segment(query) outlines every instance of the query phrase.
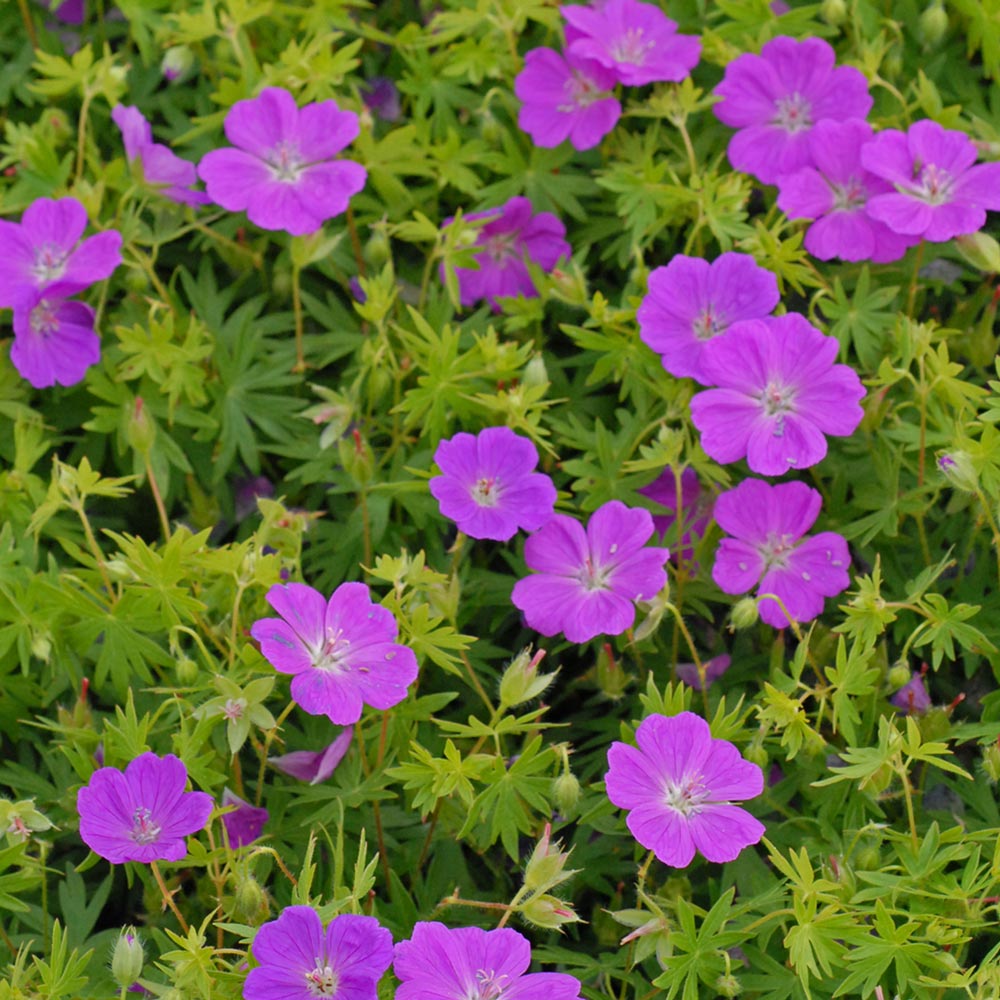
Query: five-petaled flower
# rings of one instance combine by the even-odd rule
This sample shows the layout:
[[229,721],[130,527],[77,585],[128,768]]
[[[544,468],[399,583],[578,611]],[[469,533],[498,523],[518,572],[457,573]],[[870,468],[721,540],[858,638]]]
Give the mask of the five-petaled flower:
[[592,514],[585,530],[572,516],[556,515],[526,541],[524,555],[528,566],[537,572],[515,583],[511,601],[523,612],[527,624],[547,637],[562,632],[570,642],[582,643],[602,634],[619,635],[632,625],[635,615],[634,601],[653,598],[667,582],[664,565],[670,554],[666,548],[645,547],[655,530],[650,512],[631,508],[618,501],[609,501]]
[[744,594],[757,585],[758,593],[776,595],[782,604],[769,597],[759,600],[760,619],[776,628],[787,627],[789,615],[798,622],[808,622],[823,612],[824,598],[839,595],[849,584],[847,569],[850,557],[845,539],[835,532],[823,532],[814,536],[804,537],[819,515],[822,499],[819,492],[800,482],[771,485],[758,479],[748,479],[718,497],[714,512],[716,523],[731,536],[721,540],[712,572],[713,579],[725,593]]
[[608,749],[607,795],[613,804],[628,811],[627,826],[639,844],[651,850],[661,862],[681,869],[690,864],[697,850],[710,862],[733,861],[745,847],[758,843],[766,828],[746,810],[731,803],[757,797],[763,790],[763,775],[759,767],[743,758],[735,746],[725,740],[713,739],[708,724],[694,713],[686,712],[670,717],[658,714],[648,716],[636,730],[637,748],[617,741]]
[[392,962],[392,936],[374,917],[342,913],[333,918],[326,929],[316,911],[310,906],[294,905],[285,908],[277,919],[262,925],[253,940],[252,951],[258,966],[249,971],[243,987],[243,1000],[315,1000],[319,998],[337,998],[341,1000],[376,1000],[378,981]]
[[574,976],[551,972],[527,973],[531,958],[530,944],[524,936],[511,928],[500,928],[488,931],[474,927],[450,928],[438,922],[418,922],[414,927],[411,939],[396,944],[393,968],[400,984],[396,991],[396,1000],[580,1000],[580,983]]
[[826,435],[847,436],[854,432],[864,415],[859,402],[866,393],[858,376],[849,366],[835,363],[839,347],[837,339],[823,334],[797,313],[741,323],[707,345],[701,359],[701,371],[707,383],[716,387],[699,393],[690,400],[691,418],[701,434],[702,448],[716,461],[729,464],[745,456],[751,470],[766,475],[779,475],[819,463],[827,453]]
[[77,808],[80,818],[80,837],[95,853],[114,863],[182,860],[187,854],[186,836],[203,829],[214,807],[211,796],[203,792],[185,792],[187,772],[183,762],[172,753],[161,758],[149,751],[133,759],[123,772],[113,767],[103,767],[94,772],[88,784],[80,788],[77,795]]
[[460,531],[474,538],[507,541],[521,528],[530,531],[540,528],[552,515],[557,493],[548,475],[534,471],[538,462],[538,454],[534,444],[506,427],[486,428],[476,436],[463,432],[439,443],[433,459],[444,474],[429,480],[430,493],[438,500],[442,514],[455,521]]
[[273,585],[265,597],[282,618],[266,618],[254,622],[250,633],[260,644],[261,652],[278,671],[292,675],[291,696],[306,713],[328,716],[333,723],[346,726],[359,720],[365,704],[384,711],[405,699],[408,686],[416,679],[418,668],[414,651],[395,642],[399,630],[391,611],[371,601],[369,587],[360,583],[343,583],[327,601],[317,590],[301,583]]
[[795,39],[781,35],[764,45],[759,55],[745,52],[727,65],[723,81],[714,90],[723,100],[712,107],[720,121],[739,130],[730,140],[727,153],[733,168],[752,174],[765,183],[775,183],[781,175],[811,165],[810,133],[817,122],[827,119],[865,118],[873,105],[863,73],[851,67],[834,67],[835,55],[830,43],[818,38]]
[[364,188],[367,176],[365,168],[354,161],[334,159],[360,132],[356,113],[341,110],[333,99],[298,108],[292,95],[282,88],[268,87],[255,98],[236,102],[227,114],[224,125],[225,135],[235,148],[210,151],[200,162],[197,173],[205,181],[209,198],[229,211],[246,211],[249,220],[266,230],[284,230],[293,235],[305,235],[317,231],[324,221],[345,211],[352,196]]

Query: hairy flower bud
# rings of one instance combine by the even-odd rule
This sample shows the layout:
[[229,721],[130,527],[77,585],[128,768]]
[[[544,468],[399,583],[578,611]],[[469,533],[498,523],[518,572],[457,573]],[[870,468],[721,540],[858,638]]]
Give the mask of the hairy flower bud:
[[845,0],[824,0],[821,6],[820,15],[824,22],[832,26],[838,26],[846,20],[848,12]]
[[541,675],[537,673],[538,667],[545,654],[545,650],[539,650],[533,656],[529,645],[519,653],[505,671],[501,679],[499,688],[500,700],[503,705],[511,707],[521,704],[541,695],[548,687],[556,676],[556,672]]
[[133,928],[126,928],[121,933],[114,947],[112,958],[112,975],[115,981],[123,988],[128,988],[141,976],[144,962],[144,951],[142,945]]
[[935,46],[942,40],[948,29],[949,22],[947,13],[940,2],[934,2],[923,11],[918,22],[918,33],[926,48]]
[[719,996],[726,998],[737,998],[742,992],[743,988],[738,979],[730,973],[725,975],[720,975],[715,982],[715,988]]
[[543,834],[535,848],[526,866],[524,880],[524,888],[535,893],[544,892],[565,881],[577,872],[575,870],[565,870],[565,865],[568,860],[570,852],[561,852],[559,843],[551,843],[551,824],[546,824]]
[[888,682],[891,689],[895,691],[905,686],[911,679],[911,672],[908,666],[901,661],[894,664],[890,670],[888,676]]
[[237,878],[236,890],[233,897],[232,916],[237,919],[254,925],[258,923],[262,916],[266,916],[268,909],[267,893],[253,876],[247,875]]
[[533,897],[520,908],[521,915],[529,922],[539,927],[554,929],[558,929],[569,923],[579,922],[580,919],[568,903],[548,894],[541,894]]
[[955,450],[938,456],[937,464],[939,469],[953,487],[969,492],[975,492],[978,488],[978,476],[970,456],[965,451]]
[[983,770],[992,783],[997,784],[1000,780],[1000,746],[996,741],[983,748]]
[[759,618],[759,612],[756,599],[749,597],[745,597],[734,604],[731,613],[731,625],[734,630],[741,630],[749,628],[756,624]]
[[553,780],[552,789],[552,794],[558,809],[565,816],[570,816],[575,812],[580,796],[581,789],[579,780],[571,772],[566,771]]
[[195,59],[194,52],[186,45],[176,45],[167,49],[161,62],[161,71],[164,77],[171,83],[176,83],[187,75],[194,66]]

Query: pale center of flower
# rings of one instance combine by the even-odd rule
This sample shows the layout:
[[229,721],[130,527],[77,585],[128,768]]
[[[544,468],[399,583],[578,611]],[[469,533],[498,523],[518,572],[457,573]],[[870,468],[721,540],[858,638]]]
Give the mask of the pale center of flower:
[[[600,566],[589,555],[585,560],[585,565],[579,570],[576,578],[583,586],[586,591],[591,592],[599,590],[610,590],[611,586],[609,580],[614,566]],[[614,545],[610,547],[612,554],[618,547]]]
[[481,507],[493,508],[497,506],[501,491],[501,485],[499,479],[493,476],[483,476],[476,481],[471,491],[472,499]]
[[914,192],[919,198],[932,205],[939,205],[950,201],[954,182],[950,173],[934,164],[928,163],[919,168],[914,167],[914,179],[917,186]]
[[321,670],[334,671],[339,669],[343,660],[349,655],[351,642],[344,634],[344,628],[333,629],[327,626],[325,639],[316,658],[316,667]]
[[46,338],[59,331],[59,322],[54,303],[44,299],[32,309],[29,319],[29,324],[33,334]]
[[32,275],[42,284],[46,284],[60,278],[64,274],[68,255],[62,248],[51,244],[46,244],[36,250],[34,265],[31,270]]
[[243,699],[236,699],[228,698],[222,708],[222,715],[229,721],[237,721],[242,717],[245,707],[245,703]]
[[834,200],[834,210],[845,211],[853,211],[864,206],[867,200],[867,190],[860,178],[852,176],[845,184],[831,184]]
[[712,305],[707,305],[704,310],[695,317],[692,326],[695,337],[700,341],[705,341],[713,338],[726,329],[727,323],[725,317]]
[[505,988],[503,984],[508,977],[504,974],[498,974],[493,970],[480,969],[475,972],[476,986],[470,990],[466,1000],[499,1000]]
[[796,547],[795,541],[791,535],[770,532],[764,543],[757,548],[764,560],[766,571],[775,568],[784,569],[787,565],[788,557]]
[[557,111],[565,113],[573,113],[592,104],[603,97],[605,93],[593,80],[584,75],[574,71],[572,77],[564,83],[564,101],[557,106]]
[[772,432],[774,436],[779,437],[783,435],[785,414],[793,412],[796,393],[794,388],[771,379],[758,398],[761,404],[765,416],[776,418]]
[[302,158],[297,146],[293,143],[283,140],[276,145],[266,156],[266,160],[271,168],[272,177],[276,180],[286,183],[296,183],[299,179],[305,162]]
[[131,839],[136,843],[142,845],[154,842],[160,836],[161,827],[153,821],[150,810],[144,807],[137,807],[133,814],[132,821]]
[[685,775],[678,783],[670,779],[666,779],[663,792],[665,805],[686,817],[690,816],[699,812],[703,804],[708,800],[710,793],[703,780],[702,775]]
[[813,123],[811,116],[812,110],[811,105],[799,92],[793,92],[778,99],[775,103],[776,112],[772,123],[778,125],[787,132],[793,134],[803,131],[811,127]]
[[309,995],[317,997],[332,997],[336,991],[339,978],[335,971],[321,957],[315,957],[315,968],[305,974],[306,984]]
[[609,46],[609,53],[616,62],[641,66],[645,61],[647,54],[655,46],[655,41],[643,41],[644,30],[640,28],[629,28]]
[[483,252],[495,263],[502,263],[515,255],[515,245],[517,237],[515,233],[505,232],[507,233],[497,233],[486,237],[482,242]]

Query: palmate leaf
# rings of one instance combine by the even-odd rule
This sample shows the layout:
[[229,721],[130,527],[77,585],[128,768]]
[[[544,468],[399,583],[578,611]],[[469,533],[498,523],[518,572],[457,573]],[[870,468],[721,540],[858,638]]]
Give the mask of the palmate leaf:
[[840,341],[842,360],[852,345],[865,370],[872,370],[876,368],[883,354],[884,343],[895,321],[895,313],[891,308],[899,292],[899,286],[878,286],[872,289],[868,265],[862,268],[852,295],[848,295],[839,277],[834,280],[833,297],[822,300],[820,309],[824,317],[832,323],[829,332]]

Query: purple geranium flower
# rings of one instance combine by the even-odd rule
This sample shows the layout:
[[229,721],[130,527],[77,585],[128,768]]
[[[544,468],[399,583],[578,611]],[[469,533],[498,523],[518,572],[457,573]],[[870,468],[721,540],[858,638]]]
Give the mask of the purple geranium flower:
[[353,739],[353,729],[346,726],[325,749],[320,751],[296,751],[277,757],[268,758],[268,762],[280,771],[290,776],[313,785],[323,782],[330,777],[345,755]]
[[922,715],[929,711],[932,706],[932,701],[923,680],[924,672],[913,672],[909,681],[892,695],[889,700],[897,709],[901,715]]
[[450,928],[438,922],[417,922],[414,927],[411,938],[396,944],[393,969],[400,982],[394,1000],[498,1000],[502,997],[512,1000],[579,1000],[581,986],[577,979],[567,974],[546,972],[527,973],[532,958],[530,944],[522,934],[510,928],[500,928],[488,931],[475,927]]
[[650,512],[631,508],[618,501],[609,501],[592,514],[585,531],[576,519],[557,514],[527,540],[524,553],[527,565],[537,573],[515,583],[511,601],[522,611],[528,625],[544,635],[553,636],[562,631],[570,642],[583,643],[601,634],[618,635],[631,627],[636,612],[632,601],[653,598],[666,584],[664,565],[670,554],[666,548],[644,547],[655,530]]
[[653,269],[648,278],[648,292],[637,313],[641,339],[660,355],[664,368],[676,377],[691,377],[705,383],[701,370],[701,357],[707,343],[737,322],[765,317],[772,312],[780,299],[776,275],[757,264],[751,256],[728,251],[711,263],[699,258],[677,255],[666,266]]
[[724,740],[712,739],[709,725],[694,713],[684,712],[672,717],[656,714],[646,717],[636,731],[637,748],[615,741],[608,750],[607,795],[614,805],[629,810],[627,825],[636,840],[664,863],[680,869],[690,864],[697,850],[710,862],[733,861],[744,848],[760,841],[766,828],[747,811],[731,803],[759,796],[763,790],[763,775],[759,767],[743,758],[735,746]]
[[829,260],[835,257],[850,261],[869,260],[880,263],[898,260],[917,239],[902,236],[869,215],[867,205],[870,197],[893,190],[891,184],[862,167],[861,150],[873,135],[872,127],[860,118],[841,122],[829,120],[818,122],[811,132],[809,144],[813,165],[779,178],[778,206],[791,218],[817,219],[805,234],[805,248],[818,259]]
[[525,197],[513,197],[502,207],[466,216],[466,220],[491,219],[478,232],[476,245],[483,248],[475,258],[479,269],[455,268],[460,290],[460,301],[463,306],[471,306],[483,299],[488,300],[495,311],[499,311],[498,298],[522,295],[533,298],[537,293],[526,263],[527,258],[546,271],[551,271],[559,260],[570,255],[571,249],[565,238],[565,227],[555,215],[546,211],[533,216],[531,202]]
[[277,919],[263,924],[257,932],[252,945],[253,957],[259,964],[248,973],[243,988],[243,1000],[315,1000],[318,996],[341,1000],[376,1000],[378,982],[392,961],[392,936],[374,917],[342,913],[334,917],[325,930],[319,915],[309,906],[295,905],[286,907]]
[[[692,534],[703,539],[711,517],[713,502],[711,496],[703,492],[695,470],[689,467],[681,472],[681,494],[680,498],[683,533],[680,540],[682,548],[674,550],[674,557],[688,560],[693,556]],[[667,515],[653,515],[654,526],[661,539],[665,539],[676,519],[677,497],[676,485],[673,470],[668,466],[653,482],[637,491],[670,511]]]
[[1000,210],[1000,163],[974,165],[978,154],[976,146],[964,132],[945,129],[932,120],[922,120],[913,124],[906,133],[891,129],[878,133],[861,151],[861,160],[865,168],[894,186],[894,191],[872,197],[867,204],[869,214],[902,235],[938,242],[979,230],[985,223],[987,209]]
[[736,325],[725,336],[709,342],[701,358],[701,369],[708,383],[719,387],[697,393],[690,402],[692,420],[701,433],[702,448],[715,460],[726,465],[745,456],[752,471],[767,475],[781,475],[790,470],[809,467],[821,461],[828,451],[825,435],[850,436],[864,416],[859,402],[866,393],[856,373],[849,366],[835,363],[839,346],[836,338],[826,336],[797,314],[788,314],[763,321],[755,320]]
[[397,122],[401,116],[401,108],[399,91],[394,81],[388,77],[376,76],[371,78],[360,88],[362,99],[366,108],[371,112],[387,122]]
[[227,787],[223,792],[221,803],[223,808],[233,806],[237,808],[223,814],[222,820],[228,835],[229,843],[232,848],[239,848],[254,842],[260,835],[263,827],[270,817],[267,808],[255,807],[235,794]]
[[252,222],[266,230],[284,230],[295,236],[316,232],[326,220],[345,211],[351,196],[363,189],[367,175],[365,168],[353,161],[333,159],[359,134],[357,114],[341,110],[333,99],[298,108],[291,94],[282,88],[265,88],[257,98],[236,102],[228,112],[224,125],[226,137],[236,148],[211,151],[200,162],[197,173],[206,183],[209,198],[229,211],[245,211]]
[[559,9],[570,27],[567,33],[568,50],[571,55],[594,60],[614,72],[618,80],[628,86],[638,86],[659,81],[680,81],[687,77],[698,61],[702,42],[697,36],[677,35],[677,24],[655,5],[634,0],[607,0],[603,4],[588,6],[567,6]]
[[202,829],[206,824],[213,808],[212,797],[205,792],[184,792],[188,772],[181,760],[171,753],[162,758],[148,751],[132,760],[124,771],[105,766],[94,772],[88,784],[77,791],[77,808],[80,818],[79,835],[92,851],[113,863],[181,860],[187,853],[186,837]]
[[148,183],[161,188],[163,196],[178,203],[193,205],[207,204],[211,201],[207,194],[189,189],[198,181],[195,165],[177,156],[167,146],[153,142],[151,125],[137,108],[118,104],[112,111],[112,119],[121,132],[127,159],[131,163],[137,159],[141,161],[143,179]]
[[266,595],[269,603],[282,617],[257,620],[250,633],[260,644],[262,654],[278,671],[292,675],[291,696],[308,714],[327,715],[334,724],[349,725],[359,720],[365,704],[384,711],[405,699],[408,686],[417,678],[417,658],[410,648],[395,643],[399,628],[390,610],[372,603],[368,586],[360,583],[343,583],[327,601],[317,590],[301,583],[274,585]]
[[[847,569],[850,557],[845,539],[837,533],[825,532],[807,538],[803,537],[816,520],[822,503],[819,492],[800,482],[772,485],[757,479],[748,479],[718,497],[715,508],[715,518],[720,527],[733,537],[722,539],[711,574],[717,585],[727,594],[744,594],[759,584],[757,593],[777,595],[790,615],[798,622],[808,622],[823,612],[824,598],[839,595],[849,584]],[[778,603],[770,598],[759,601],[760,617],[775,628],[786,628],[788,620]]]
[[429,480],[430,493],[438,500],[442,514],[456,522],[458,529],[473,538],[507,541],[521,528],[530,531],[538,529],[552,516],[557,494],[551,479],[546,475],[534,471],[538,463],[538,454],[534,444],[506,427],[486,428],[478,434],[461,433],[439,443],[433,459],[444,474]]
[[524,67],[515,80],[515,94],[521,102],[518,120],[519,127],[530,135],[536,146],[552,148],[568,139],[576,150],[585,150],[594,147],[613,129],[621,114],[621,103],[610,93],[616,82],[616,73],[593,60],[585,59],[570,54],[565,56],[549,48],[538,48],[527,52]]
[[77,25],[82,24],[85,19],[86,9],[85,0],[40,0],[43,6],[48,7],[57,18],[65,23]]
[[21,376],[36,388],[46,388],[56,384],[71,386],[82,380],[88,368],[100,360],[100,341],[94,329],[94,311],[86,304],[36,292],[33,298],[15,306],[13,319],[14,337],[10,352],[11,361]]
[[0,220],[0,242],[5,250],[0,257],[0,307],[13,307],[28,301],[37,302],[37,294],[45,291],[50,297],[61,299],[81,291],[96,282],[108,278],[121,262],[121,233],[111,230],[81,240],[87,221],[87,214],[83,205],[74,198],[52,199],[38,198],[24,211],[20,224]]
[[[712,683],[723,675],[729,668],[731,664],[731,657],[727,654],[722,654],[702,663],[705,681],[705,688],[710,687]],[[675,669],[677,677],[685,684],[697,690],[702,690],[701,678],[695,663],[677,663]]]
[[739,56],[726,67],[724,78],[714,91],[724,99],[712,107],[717,117],[725,124],[738,129],[728,145],[728,157],[734,168],[754,175],[764,183],[774,183],[782,175],[812,164],[809,137],[814,124],[825,119],[865,118],[873,105],[863,73],[851,67],[834,67],[834,50],[826,41],[812,37],[800,41],[781,35],[764,45],[759,55],[748,53]]

